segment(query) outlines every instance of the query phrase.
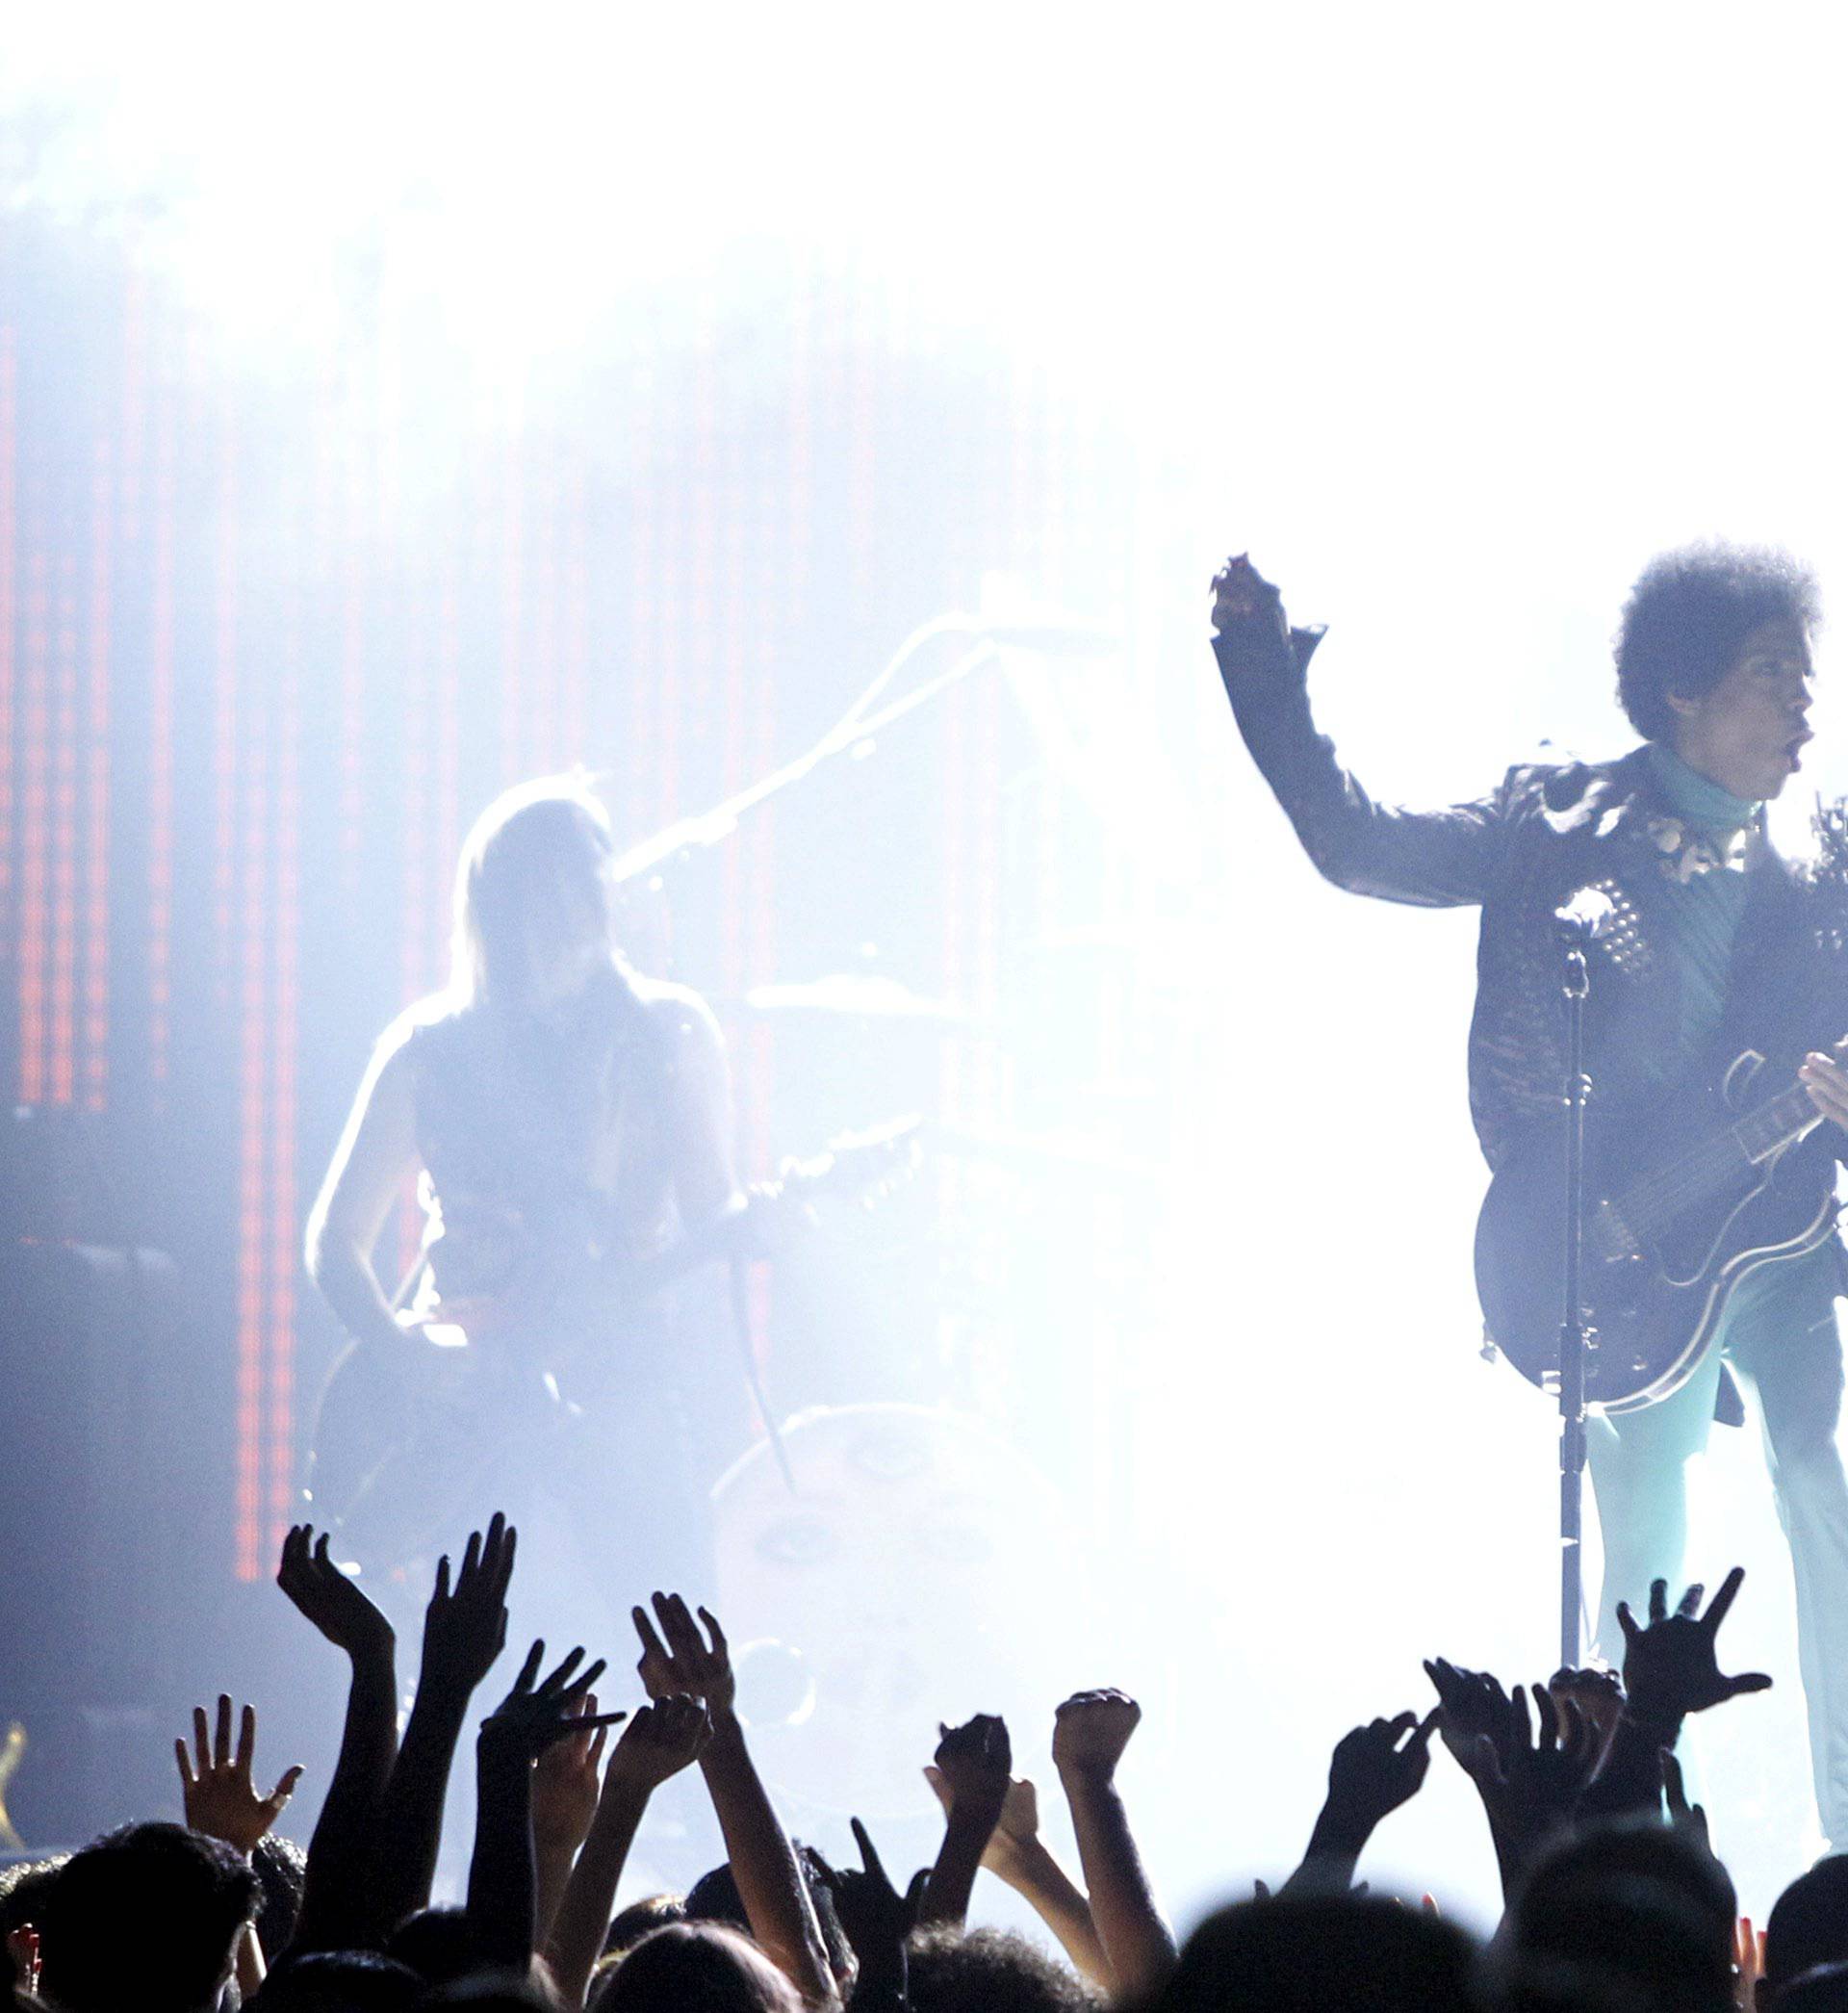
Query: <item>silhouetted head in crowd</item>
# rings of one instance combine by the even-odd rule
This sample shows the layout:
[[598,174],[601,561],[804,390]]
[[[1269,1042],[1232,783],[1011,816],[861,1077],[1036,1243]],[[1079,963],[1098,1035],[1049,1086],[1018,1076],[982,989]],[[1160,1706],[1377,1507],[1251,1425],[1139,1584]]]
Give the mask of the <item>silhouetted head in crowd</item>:
[[[814,1910],[832,1974],[845,1995],[857,1975],[857,1960],[840,1923],[832,1892],[828,1884],[826,1864],[812,1848],[797,1842],[793,1849]],[[721,1923],[749,1934],[748,1918],[729,1864],[722,1864],[700,1877],[686,1894],[681,1920]]]
[[485,1959],[464,1909],[453,1906],[431,1906],[413,1913],[393,1931],[387,1943],[387,1954],[415,1972],[431,1986],[443,1986],[481,1969]]
[[948,1927],[917,1931],[909,1944],[910,2013],[1096,2013],[1100,2000],[1071,1970],[1048,1957],[1038,1946],[1013,1933],[985,1927],[966,1933]]
[[1497,1952],[1510,1978],[1563,1967],[1636,1995],[1638,2005],[1675,2013],[1721,2013],[1732,2004],[1736,1902],[1731,1881],[1710,1852],[1685,1834],[1647,1819],[1600,1826],[1566,1840],[1536,1862],[1503,1923]]
[[1564,1840],[1535,1861],[1515,1902],[1514,1916],[1523,1921],[1535,1911],[1544,1917],[1560,1888],[1605,1878],[1630,1877],[1659,1881],[1677,1890],[1699,1911],[1714,1948],[1731,1957],[1737,1916],[1736,1895],[1729,1875],[1712,1852],[1687,1833],[1646,1817],[1612,1820],[1588,1827]]
[[1848,2013],[1848,1961],[1818,1965],[1799,1974],[1776,1992],[1770,2001],[1783,2013]]
[[35,1921],[40,1936],[42,1996],[67,2013],[188,2013],[212,2006],[231,1972],[238,1938],[257,1914],[262,1893],[257,1876],[231,1847],[176,1824],[150,1821],[106,1835],[66,1862],[43,1891]]
[[1759,1986],[1759,2005],[1765,2006],[1798,1976],[1818,1967],[1848,1961],[1848,1853],[1828,1856],[1790,1884],[1775,1903],[1765,1926],[1764,1974]]
[[296,1957],[286,1956],[270,1970],[258,1997],[251,2003],[251,2013],[408,2013],[427,1990],[424,1979],[411,1968],[380,1953],[365,1949],[308,1952]]
[[589,2003],[587,2013],[802,2013],[802,2001],[794,1987],[747,1936],[714,1922],[688,1923],[666,1925],[646,1935],[607,1974]]
[[422,2002],[421,2013],[561,2013],[556,1995],[550,1997],[530,1981],[504,1973],[486,1973],[464,1977],[430,1993]]
[[1624,1979],[1542,1958],[1523,1958],[1509,1966],[1496,1967],[1494,1998],[1484,1998],[1500,2013],[1651,2013],[1652,2000]]
[[297,1843],[271,1833],[260,1840],[251,1854],[250,1864],[262,1886],[263,1899],[256,1925],[265,1953],[285,1951],[293,1941],[299,1911],[305,1873],[305,1852]]
[[653,1929],[687,1920],[687,1905],[684,1897],[664,1893],[643,1898],[617,1911],[606,1931],[603,1946],[604,1955],[618,1955],[626,1951]]
[[1326,2013],[1331,2007],[1360,2013],[1471,2013],[1476,1949],[1461,1927],[1383,1897],[1346,1896],[1281,1896],[1223,1908],[1203,1921],[1181,1949],[1177,1968],[1155,2003],[1164,2013]]

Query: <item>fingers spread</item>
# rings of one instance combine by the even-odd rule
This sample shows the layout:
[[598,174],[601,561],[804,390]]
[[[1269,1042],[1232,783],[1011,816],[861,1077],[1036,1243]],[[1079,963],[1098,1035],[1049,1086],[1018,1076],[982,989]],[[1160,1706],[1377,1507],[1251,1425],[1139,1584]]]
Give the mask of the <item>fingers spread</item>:
[[1728,1574],[1715,1593],[1703,1621],[1703,1625],[1710,1632],[1716,1631],[1732,1605],[1745,1576],[1744,1567],[1736,1565]]
[[631,1609],[631,1617],[642,1644],[645,1659],[667,1661],[667,1651],[646,1610],[639,1605]]
[[850,1827],[860,1854],[862,1866],[869,1874],[877,1874],[882,1880],[885,1876],[882,1863],[871,1840],[862,1822],[857,1816],[850,1819]]

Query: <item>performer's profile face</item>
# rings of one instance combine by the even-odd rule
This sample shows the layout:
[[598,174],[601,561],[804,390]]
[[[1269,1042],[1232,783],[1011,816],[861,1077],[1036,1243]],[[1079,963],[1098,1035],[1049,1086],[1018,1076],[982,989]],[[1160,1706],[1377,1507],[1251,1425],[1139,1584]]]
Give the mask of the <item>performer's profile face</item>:
[[1753,801],[1777,797],[1800,765],[1801,747],[1810,737],[1806,718],[1810,702],[1813,668],[1808,633],[1797,621],[1780,617],[1752,631],[1718,684],[1700,698],[1668,695],[1675,716],[1673,747],[1689,765],[1736,796]]

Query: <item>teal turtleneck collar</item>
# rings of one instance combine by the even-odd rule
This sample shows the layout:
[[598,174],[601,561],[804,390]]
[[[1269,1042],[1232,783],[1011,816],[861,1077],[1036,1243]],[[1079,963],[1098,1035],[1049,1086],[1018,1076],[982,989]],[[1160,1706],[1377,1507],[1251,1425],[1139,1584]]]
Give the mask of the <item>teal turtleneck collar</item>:
[[1667,744],[1652,740],[1646,749],[1656,782],[1672,812],[1699,829],[1718,834],[1731,834],[1755,821],[1762,803],[1739,798],[1690,766]]

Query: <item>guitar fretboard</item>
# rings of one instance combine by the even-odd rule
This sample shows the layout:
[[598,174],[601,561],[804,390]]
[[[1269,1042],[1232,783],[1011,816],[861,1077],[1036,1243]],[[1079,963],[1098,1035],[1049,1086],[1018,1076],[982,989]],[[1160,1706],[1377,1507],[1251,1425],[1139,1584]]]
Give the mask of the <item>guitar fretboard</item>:
[[1800,1083],[1738,1120],[1732,1128],[1732,1135],[1750,1161],[1756,1165],[1805,1135],[1821,1123],[1821,1116]]

